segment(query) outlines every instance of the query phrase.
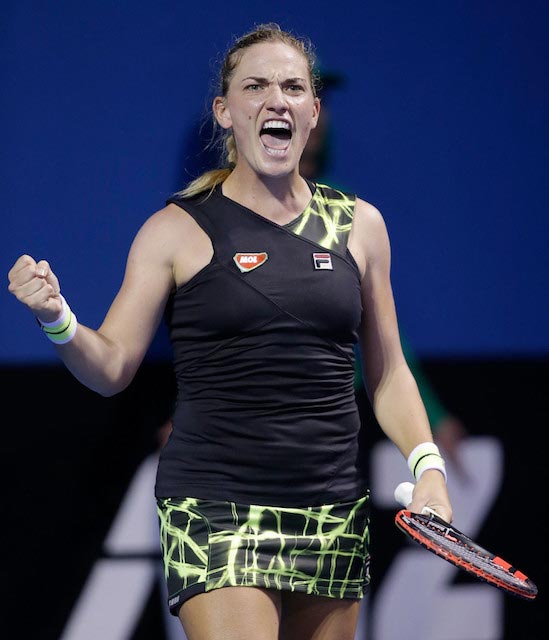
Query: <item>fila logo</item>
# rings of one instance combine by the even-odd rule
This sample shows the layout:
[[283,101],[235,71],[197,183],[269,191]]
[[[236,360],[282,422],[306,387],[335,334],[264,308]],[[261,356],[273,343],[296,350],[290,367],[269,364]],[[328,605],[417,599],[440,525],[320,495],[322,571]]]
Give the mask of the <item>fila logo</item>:
[[312,256],[313,256],[314,268],[317,270],[333,270],[333,268],[331,259],[331,255],[328,253],[313,253]]
[[247,272],[252,270],[262,265],[268,258],[268,254],[265,252],[261,252],[257,253],[236,253],[233,258],[240,271]]

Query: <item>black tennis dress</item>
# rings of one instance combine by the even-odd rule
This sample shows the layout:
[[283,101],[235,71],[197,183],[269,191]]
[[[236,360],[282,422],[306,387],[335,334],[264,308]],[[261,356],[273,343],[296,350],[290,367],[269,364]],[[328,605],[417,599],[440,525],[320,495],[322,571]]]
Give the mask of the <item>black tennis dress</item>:
[[156,484],[161,539],[171,612],[176,616],[183,602],[194,595],[229,586],[250,586],[294,591],[336,598],[362,598],[369,579],[369,501],[358,442],[359,418],[354,389],[354,348],[362,315],[359,270],[347,248],[356,198],[322,185],[311,184],[311,199],[304,212],[288,225],[281,226],[224,196],[218,186],[208,198],[170,199],[190,214],[210,238],[214,249],[212,261],[171,297],[165,314],[170,328],[178,393],[172,433],[161,453]]

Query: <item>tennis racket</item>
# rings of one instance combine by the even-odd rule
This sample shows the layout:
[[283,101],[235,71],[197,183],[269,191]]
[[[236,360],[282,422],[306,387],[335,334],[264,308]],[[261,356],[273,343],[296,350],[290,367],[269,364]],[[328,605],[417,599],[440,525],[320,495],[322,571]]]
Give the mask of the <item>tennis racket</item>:
[[414,485],[409,482],[402,482],[395,490],[395,498],[405,509],[396,512],[395,525],[410,538],[428,550],[461,569],[490,584],[520,598],[531,600],[537,596],[537,587],[526,575],[501,558],[483,548],[474,542],[466,535],[444,520],[434,511],[426,506],[422,514],[414,513],[406,509],[411,502]]

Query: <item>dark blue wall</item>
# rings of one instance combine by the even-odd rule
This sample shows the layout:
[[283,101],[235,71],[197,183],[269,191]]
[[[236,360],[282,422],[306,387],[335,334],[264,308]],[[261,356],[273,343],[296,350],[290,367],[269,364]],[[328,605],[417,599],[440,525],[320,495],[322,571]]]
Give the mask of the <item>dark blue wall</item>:
[[[333,3],[306,0],[276,3],[274,11],[212,0],[206,3],[128,1],[83,3],[3,0],[0,27],[2,154],[0,159],[2,263],[5,273],[21,252],[49,260],[61,279],[63,291],[82,322],[97,327],[120,284],[130,240],[146,217],[162,206],[166,197],[186,181],[183,166],[194,166],[187,135],[202,113],[219,52],[224,51],[231,37],[262,21],[272,20],[314,39],[323,67],[345,72],[347,83],[330,97],[333,116],[333,179],[378,206],[385,216],[393,243],[393,279],[402,326],[421,356],[532,355],[549,354],[547,215],[548,86],[546,80],[548,4],[540,0],[381,2],[346,0]],[[54,358],[51,346],[40,336],[33,321],[4,289],[0,295],[0,362],[42,361]],[[163,355],[160,345],[152,353]]]

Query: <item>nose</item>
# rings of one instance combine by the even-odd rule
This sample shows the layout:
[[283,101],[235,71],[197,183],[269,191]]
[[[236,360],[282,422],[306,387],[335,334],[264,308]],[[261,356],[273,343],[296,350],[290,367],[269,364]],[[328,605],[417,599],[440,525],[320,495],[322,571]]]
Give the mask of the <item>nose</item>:
[[286,96],[282,88],[279,84],[273,84],[270,88],[267,96],[266,105],[267,109],[273,110],[278,113],[286,111],[288,107],[287,104]]

